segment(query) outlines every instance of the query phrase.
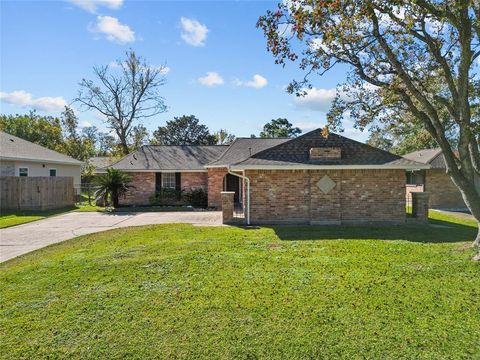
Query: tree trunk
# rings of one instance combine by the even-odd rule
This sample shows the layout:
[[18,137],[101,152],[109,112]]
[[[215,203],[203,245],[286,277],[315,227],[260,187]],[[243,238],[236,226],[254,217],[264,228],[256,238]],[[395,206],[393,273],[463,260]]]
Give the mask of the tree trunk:
[[480,221],[477,226],[478,226],[478,229],[477,236],[474,242],[473,241],[473,246],[476,247],[480,248]]
[[112,191],[111,196],[112,200],[112,204],[115,209],[119,207],[119,197],[118,192],[114,191]]
[[121,147],[123,155],[128,155],[129,153],[129,148],[127,142],[126,144],[126,140],[122,139],[121,140]]

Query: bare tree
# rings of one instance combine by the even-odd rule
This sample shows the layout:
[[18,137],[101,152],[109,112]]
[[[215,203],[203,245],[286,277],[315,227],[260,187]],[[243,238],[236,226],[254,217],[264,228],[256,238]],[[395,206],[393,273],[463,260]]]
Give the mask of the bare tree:
[[157,115],[166,111],[164,99],[160,94],[160,88],[166,83],[164,66],[149,66],[143,58],[137,56],[134,51],[127,51],[125,60],[117,62],[115,67],[109,66],[95,66],[93,70],[98,83],[91,80],[82,79],[78,96],[75,100],[87,109],[94,109],[104,115],[109,126],[114,130],[120,141],[121,150],[125,155],[129,153],[129,139],[135,123],[139,120]]

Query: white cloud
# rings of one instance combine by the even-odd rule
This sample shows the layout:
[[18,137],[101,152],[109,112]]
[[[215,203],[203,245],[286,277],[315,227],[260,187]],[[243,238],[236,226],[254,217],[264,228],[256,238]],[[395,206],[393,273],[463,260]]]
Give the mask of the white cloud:
[[30,108],[43,111],[50,112],[55,112],[62,111],[67,104],[66,100],[62,97],[45,97],[33,98],[32,94],[22,90],[18,91],[14,91],[9,93],[4,92],[0,92],[0,100],[5,103],[22,107],[26,108]]
[[301,129],[303,133],[308,132],[319,128],[323,128],[325,126],[318,122],[305,122],[301,121],[293,124],[294,127],[297,127]]
[[324,112],[328,112],[330,108],[332,102],[335,97],[336,93],[336,89],[311,88],[306,90],[306,95],[301,97],[295,97],[294,102],[298,108],[302,109],[306,109]]
[[218,73],[214,72],[207,72],[206,76],[198,78],[198,82],[202,85],[207,86],[211,86],[209,87],[222,85],[224,84],[224,80],[223,79]]
[[252,79],[253,80],[246,81],[236,80],[234,81],[234,85],[239,86],[251,87],[252,88],[259,89],[264,87],[268,85],[268,80],[264,77],[258,74],[255,74]]
[[79,121],[78,127],[81,129],[83,128],[90,127],[92,126],[91,122],[87,121]]
[[160,68],[160,72],[164,75],[168,74],[169,72],[170,74],[171,68],[167,66],[163,66]]
[[135,34],[133,30],[131,30],[129,26],[124,24],[121,24],[117,18],[109,16],[103,16],[99,15],[101,16],[97,16],[97,22],[91,31],[105,34],[107,39],[111,41],[122,43],[127,43],[136,41]]
[[67,0],[71,3],[87,11],[92,13],[96,13],[97,9],[100,7],[105,7],[111,9],[117,9],[121,8],[123,4],[123,0]]
[[180,20],[182,29],[181,38],[188,44],[197,47],[201,47],[205,46],[205,43],[209,30],[206,25],[202,24],[196,20],[183,17]]

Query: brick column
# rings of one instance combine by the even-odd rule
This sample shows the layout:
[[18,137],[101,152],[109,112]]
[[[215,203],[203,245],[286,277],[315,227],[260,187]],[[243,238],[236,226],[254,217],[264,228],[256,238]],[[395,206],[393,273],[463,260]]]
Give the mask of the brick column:
[[227,192],[221,192],[222,208],[222,215],[223,223],[225,224],[230,222],[233,220],[234,208],[234,196],[235,192],[231,192],[225,191]]
[[426,222],[428,221],[429,199],[429,193],[425,192],[415,192],[411,193],[412,197],[412,216],[420,221]]

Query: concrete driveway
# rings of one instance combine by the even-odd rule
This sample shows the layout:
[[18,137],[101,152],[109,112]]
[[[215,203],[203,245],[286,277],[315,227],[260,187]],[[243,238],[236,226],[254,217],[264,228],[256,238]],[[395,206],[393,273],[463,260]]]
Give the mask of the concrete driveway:
[[222,225],[222,212],[204,211],[206,212],[161,212],[127,213],[81,212],[73,212],[37,221],[0,230],[0,263],[15,257],[49,245],[67,240],[81,235],[124,227],[154,224],[181,223],[187,223],[200,226],[217,226]]

